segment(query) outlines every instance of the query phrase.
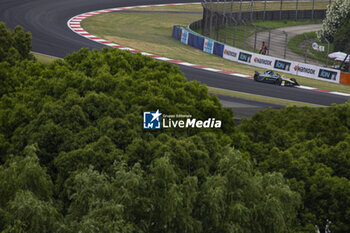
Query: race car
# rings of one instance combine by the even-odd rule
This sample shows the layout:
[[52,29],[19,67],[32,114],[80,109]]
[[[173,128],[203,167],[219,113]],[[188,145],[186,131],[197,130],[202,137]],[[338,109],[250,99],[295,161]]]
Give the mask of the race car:
[[273,70],[267,70],[263,73],[265,74],[259,74],[259,72],[255,71],[254,78],[255,81],[269,83],[282,86],[299,86],[295,78],[288,79]]

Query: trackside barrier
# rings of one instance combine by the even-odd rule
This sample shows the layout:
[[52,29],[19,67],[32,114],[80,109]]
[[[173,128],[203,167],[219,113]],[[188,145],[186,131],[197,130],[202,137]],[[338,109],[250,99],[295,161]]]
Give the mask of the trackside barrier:
[[282,72],[314,79],[336,83],[340,83],[340,71],[338,70],[321,67],[304,63],[277,58],[271,56],[263,55],[247,51],[230,46],[221,43],[203,36],[191,30],[187,27],[174,25],[172,34],[175,39],[179,40],[183,43],[208,53],[216,55],[232,61],[257,67],[268,69],[278,70]]
[[350,85],[350,73],[341,72],[340,77],[340,83],[343,84]]

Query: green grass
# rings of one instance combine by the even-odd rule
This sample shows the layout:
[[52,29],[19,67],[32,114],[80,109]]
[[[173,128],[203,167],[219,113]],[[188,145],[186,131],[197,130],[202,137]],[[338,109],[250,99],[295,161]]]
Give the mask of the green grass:
[[203,8],[201,4],[195,4],[191,5],[187,5],[171,6],[171,8],[170,10],[169,6],[153,6],[142,8],[137,8],[131,10],[135,11],[133,10],[140,11],[193,11],[202,12],[203,10]]
[[[133,10],[142,11],[146,10],[147,11],[166,11],[170,10],[174,11],[198,11],[202,12],[203,9],[201,4],[194,5],[171,6],[169,10],[169,6],[156,6],[144,8],[131,9]],[[231,3],[232,5],[232,11],[239,11],[240,7],[240,1],[231,2],[233,1],[227,1],[226,4],[222,3],[216,4],[217,3],[208,4],[208,7],[213,9],[214,11],[218,10],[218,12],[224,12],[224,4],[225,6],[225,12],[231,12]],[[266,11],[280,11],[280,2],[268,2],[267,0],[266,7]],[[320,0],[322,1],[316,0],[314,7],[315,10],[322,9],[327,9],[328,3],[329,5],[329,0]],[[298,1],[298,10],[312,10],[312,1],[308,2],[304,2]],[[283,2],[282,6],[282,10],[296,10],[296,2]],[[253,11],[264,11],[264,2],[254,2]],[[242,2],[242,11],[249,12],[251,11],[251,2]]]
[[[249,75],[253,75],[255,70],[263,73],[263,69],[232,62],[214,55],[208,54],[179,42],[171,37],[173,25],[187,25],[201,18],[201,15],[191,14],[180,14],[136,13],[125,13],[120,12],[97,15],[89,17],[82,22],[82,26],[89,32],[105,39],[116,43],[125,46],[166,57],[204,66]],[[290,75],[286,74],[287,77],[295,77],[301,85],[309,86],[334,91],[345,92],[350,93],[350,86],[337,84]],[[170,7],[167,7],[167,10],[174,10]]]
[[[297,54],[302,55],[300,56],[305,56],[305,52],[307,49],[307,58],[310,59],[316,60],[321,62],[325,62],[327,54],[327,43],[322,43],[318,41],[316,32],[309,32],[303,34],[297,35],[290,40],[287,45],[290,50]],[[312,42],[316,42],[317,44],[325,47],[325,51],[321,52],[322,51],[317,51],[312,48]],[[333,66],[334,62],[332,59],[328,59],[328,64]],[[329,53],[333,52],[333,44],[330,44]],[[307,46],[303,46],[303,42],[305,41],[308,40]]]
[[37,60],[46,64],[48,64],[55,60],[60,59],[58,58],[46,55],[33,52],[32,52],[34,56],[35,56]]
[[[264,31],[270,29],[275,29],[279,28],[295,26],[313,24],[318,24],[322,22],[322,20],[301,20],[293,21],[295,20],[272,21],[268,21],[259,20],[247,23],[246,30],[246,34],[245,39],[246,39],[254,34],[256,29],[253,24],[257,27],[258,32]],[[227,26],[226,44],[233,45],[234,40],[235,41],[234,45],[235,47],[243,49],[254,52],[254,49],[247,44],[247,42],[244,46],[244,25],[239,25],[235,27],[233,26]],[[213,30],[211,38],[219,41],[225,43],[225,26],[219,28],[218,36]],[[197,29],[196,32],[200,33],[200,29]],[[233,36],[236,32],[236,37]],[[210,37],[208,33],[206,36]]]
[[301,102],[283,99],[270,97],[263,96],[234,91],[217,88],[209,87],[208,90],[209,94],[228,96],[236,98],[244,99],[254,101],[268,103],[284,106],[288,106],[307,107],[324,107],[324,106],[312,104]]
[[[221,13],[222,12],[230,12],[231,10],[231,2],[227,2],[226,5],[223,3],[216,4],[215,2],[211,4],[208,4],[208,8],[213,9],[213,10]],[[237,1],[232,4],[232,7],[233,11],[239,11],[241,7],[243,12],[250,12],[251,10],[251,2],[242,2],[242,7],[241,5],[240,7],[240,1]],[[266,2],[266,11],[279,11],[281,8],[279,0],[278,2]],[[329,5],[329,0],[323,0],[321,1],[315,1],[314,8],[316,10],[323,9],[327,9],[328,3]],[[301,10],[312,10],[312,1],[306,2],[299,1],[298,4],[298,9]],[[296,2],[284,2],[283,0],[282,6],[282,10],[295,10],[297,9]],[[253,2],[253,11],[263,11],[265,6],[263,2]]]

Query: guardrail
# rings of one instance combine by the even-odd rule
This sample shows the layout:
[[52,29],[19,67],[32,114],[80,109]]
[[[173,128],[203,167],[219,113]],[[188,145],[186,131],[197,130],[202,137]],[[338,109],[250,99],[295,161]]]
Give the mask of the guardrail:
[[173,30],[172,37],[180,41],[185,44],[193,47],[208,53],[216,55],[232,61],[252,66],[268,69],[274,69],[282,72],[305,77],[325,81],[336,83],[340,83],[340,71],[323,67],[308,64],[296,61],[293,61],[255,53],[233,47],[203,36],[191,30],[187,27],[174,25]]

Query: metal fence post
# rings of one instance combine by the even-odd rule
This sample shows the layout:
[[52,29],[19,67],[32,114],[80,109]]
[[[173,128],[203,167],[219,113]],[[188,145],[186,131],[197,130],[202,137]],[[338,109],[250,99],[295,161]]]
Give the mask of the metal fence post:
[[328,56],[330,47],[330,43],[325,37],[325,39],[327,43],[327,49],[326,62],[326,67],[328,67]]
[[287,44],[288,39],[288,35],[284,30],[283,32],[285,35],[285,39],[284,54],[284,59],[286,59]]
[[315,0],[313,0],[312,3],[312,20],[314,20],[314,8]]
[[225,23],[225,37],[224,42],[226,45],[227,37],[227,19],[226,15],[224,15]]
[[233,8],[233,0],[231,0],[230,11],[230,18],[232,18]]
[[233,43],[233,47],[235,47],[236,36],[237,30],[237,22],[234,18],[230,18],[234,21],[234,32]]
[[296,0],[296,19],[295,20],[299,19],[298,18],[298,0]]
[[217,0],[216,8],[215,19],[216,19],[215,22],[216,38],[217,42],[219,38],[218,20],[218,15],[219,17],[218,10],[219,0]]
[[252,22],[253,18],[253,14],[254,2],[255,1],[251,0],[251,8],[250,19]]
[[206,1],[207,0],[204,0],[202,4],[203,10],[203,17],[204,15],[203,19],[202,24],[203,25],[201,29],[201,34],[204,35],[205,35],[206,31],[207,15],[208,12],[206,6],[205,7]]
[[242,19],[242,0],[240,0],[240,9],[239,13],[240,11],[239,16],[239,21],[243,20]]
[[[306,46],[304,57],[304,63],[306,63],[307,57],[307,48]],[[305,33],[304,35],[303,33],[305,41],[309,40],[308,39],[308,38]]]
[[244,30],[243,45],[243,51],[245,49],[246,39],[246,24],[243,18],[242,22],[244,26]]
[[224,0],[223,13],[223,17],[224,15],[222,22],[223,25],[224,23],[226,12],[226,0]]
[[272,29],[268,28],[269,33],[268,40],[268,46],[267,55],[269,55],[270,48],[271,38],[271,30]]
[[213,13],[211,7],[212,9],[212,0],[210,0],[211,6],[209,12],[210,10],[210,16],[209,31],[209,36],[211,39],[212,35],[212,29],[213,17]]
[[266,8],[267,0],[265,0],[264,3],[264,7],[263,20],[266,20]]
[[282,0],[280,0],[280,20],[282,20]]
[[219,39],[219,22],[218,21],[219,15],[216,11],[216,23],[215,27],[216,33],[216,41],[220,40]]
[[216,11],[218,14],[218,10],[219,0],[217,0],[216,7]]
[[255,24],[251,24],[254,26],[255,30],[255,34],[254,37],[255,35],[254,40],[254,53],[256,53],[256,49],[257,37],[257,30],[258,32],[257,27]]

